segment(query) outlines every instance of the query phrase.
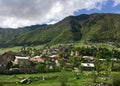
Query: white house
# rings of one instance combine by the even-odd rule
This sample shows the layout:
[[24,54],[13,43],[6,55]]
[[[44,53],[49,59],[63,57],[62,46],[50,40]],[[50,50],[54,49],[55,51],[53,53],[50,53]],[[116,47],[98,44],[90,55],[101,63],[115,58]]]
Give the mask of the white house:
[[19,61],[22,60],[29,60],[29,57],[27,57],[15,56],[15,59],[13,63],[15,64],[19,64]]
[[81,63],[81,66],[86,67],[94,67],[96,66],[92,63]]

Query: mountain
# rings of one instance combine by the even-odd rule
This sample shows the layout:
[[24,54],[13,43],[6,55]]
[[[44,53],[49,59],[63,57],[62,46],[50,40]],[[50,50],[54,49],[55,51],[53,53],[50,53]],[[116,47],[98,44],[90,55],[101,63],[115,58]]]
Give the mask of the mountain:
[[[16,46],[20,45],[21,46],[26,45],[30,45],[47,44],[45,43],[52,44],[65,43],[74,42],[82,40],[94,42],[120,42],[120,14],[89,14],[91,15],[85,14],[81,14],[83,15],[75,16],[71,16],[67,17],[61,21],[53,25],[48,25],[38,26],[34,28],[33,27],[29,27],[25,28],[26,27],[19,29],[0,29],[0,45],[9,46],[11,45]],[[2,32],[2,36],[1,34]]]
[[14,38],[14,40],[21,35],[29,32],[38,28],[38,27],[47,26],[45,25],[31,25],[33,26],[29,26],[21,28],[14,29],[10,28],[0,28],[0,47],[7,47],[12,45],[14,45],[10,43],[12,43],[11,40],[13,40]]

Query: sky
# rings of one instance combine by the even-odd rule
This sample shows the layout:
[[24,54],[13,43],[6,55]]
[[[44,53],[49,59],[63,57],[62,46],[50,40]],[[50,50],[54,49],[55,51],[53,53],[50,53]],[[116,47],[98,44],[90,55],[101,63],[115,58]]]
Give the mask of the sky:
[[61,20],[68,16],[72,15],[74,16],[82,14],[102,13],[115,13],[120,14],[120,0],[0,0],[0,27],[7,28],[15,28],[27,26],[38,24],[53,24],[60,21]]

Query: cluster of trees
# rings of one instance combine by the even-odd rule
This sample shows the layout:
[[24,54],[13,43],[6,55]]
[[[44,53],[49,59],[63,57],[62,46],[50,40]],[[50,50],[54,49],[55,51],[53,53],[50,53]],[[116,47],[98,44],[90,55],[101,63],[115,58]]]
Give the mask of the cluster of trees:
[[77,47],[79,48],[74,48],[73,51],[78,51],[79,53],[79,55],[86,56],[96,56],[98,52],[100,53],[100,57],[103,59],[109,58],[113,58],[120,59],[120,51],[118,50],[113,50],[115,49],[111,50],[110,50],[106,48],[102,48],[90,47],[81,47],[83,48]]
[[19,53],[20,55],[25,56],[31,56],[29,57],[40,55],[40,50],[38,50],[34,48],[27,47],[23,46],[25,47],[22,47]]

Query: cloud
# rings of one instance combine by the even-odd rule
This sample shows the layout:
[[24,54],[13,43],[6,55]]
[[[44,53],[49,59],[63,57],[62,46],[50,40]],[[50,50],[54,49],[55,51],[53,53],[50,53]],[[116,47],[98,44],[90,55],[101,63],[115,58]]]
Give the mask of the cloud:
[[116,6],[120,5],[120,0],[113,0],[114,2],[113,6],[115,7]]
[[108,0],[44,0],[46,1],[42,0],[0,0],[0,7],[1,5],[0,14],[0,26],[5,27],[10,27],[14,28],[19,27],[26,26],[34,24],[53,23],[54,23],[66,17],[66,16],[73,15],[74,12],[78,10],[86,9],[87,10],[96,9],[100,10],[102,7],[102,5]]

